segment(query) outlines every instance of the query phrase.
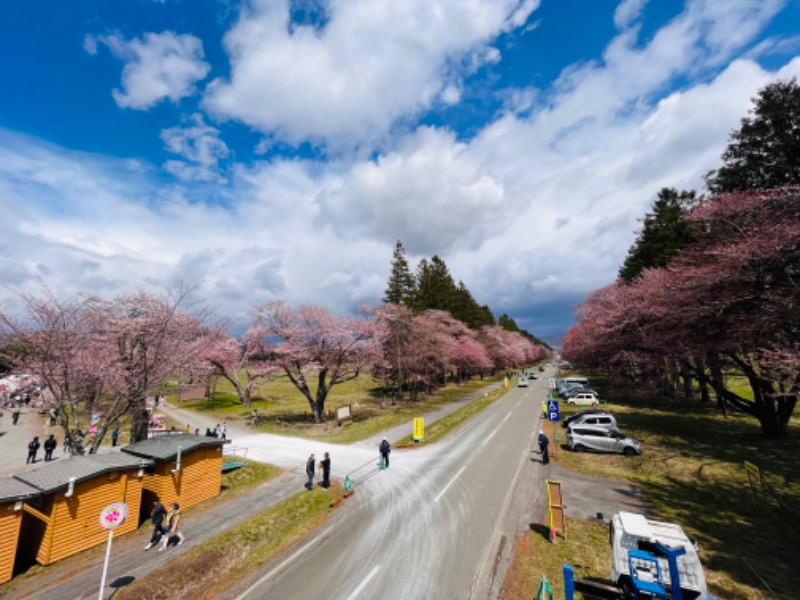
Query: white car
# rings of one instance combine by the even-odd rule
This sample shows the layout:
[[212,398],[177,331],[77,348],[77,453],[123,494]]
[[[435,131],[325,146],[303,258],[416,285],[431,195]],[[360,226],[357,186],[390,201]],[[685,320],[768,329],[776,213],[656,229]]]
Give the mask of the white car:
[[528,387],[528,381],[525,377],[521,377],[518,382],[518,387]]
[[617,430],[608,429],[597,425],[577,425],[569,424],[567,436],[567,447],[576,452],[593,451],[598,452],[623,454],[627,456],[634,456],[642,453],[642,448],[639,441],[623,434]]
[[572,396],[567,399],[567,404],[571,405],[584,406],[595,406],[599,404],[599,399],[594,394],[585,392],[581,392]]

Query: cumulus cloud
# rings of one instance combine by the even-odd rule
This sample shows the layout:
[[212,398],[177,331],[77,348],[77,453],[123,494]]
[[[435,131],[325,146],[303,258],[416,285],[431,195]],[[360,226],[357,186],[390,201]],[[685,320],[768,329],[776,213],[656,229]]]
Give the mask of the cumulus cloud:
[[419,114],[441,96],[442,91],[454,77],[450,70],[463,68],[450,58],[470,51],[491,61],[498,52],[478,52],[504,30],[524,22],[539,3],[531,0],[445,0],[434,3],[424,0],[362,0],[329,2],[327,13],[329,20],[320,28],[310,24],[291,23],[289,2],[261,0],[243,7],[239,21],[225,36],[224,44],[231,60],[231,77],[215,79],[207,88],[204,105],[217,116],[232,118],[294,144],[308,139],[334,146],[354,146],[382,139],[397,121]]
[[438,130],[423,128],[407,139],[396,152],[380,157],[377,161],[359,164],[352,169],[338,189],[320,194],[321,211],[317,222],[332,226],[341,237],[367,237],[384,241],[400,238],[409,251],[419,253],[448,253],[463,248],[478,248],[486,238],[495,234],[502,228],[502,220],[495,219],[494,215],[510,209],[504,190],[468,153],[465,145],[456,143],[452,135]]
[[648,0],[623,0],[617,7],[614,14],[614,20],[615,26],[619,29],[624,29],[639,18]]
[[172,153],[182,156],[186,160],[170,160],[165,163],[165,169],[185,181],[214,181],[225,182],[219,171],[219,162],[227,158],[230,152],[226,144],[219,137],[219,130],[206,124],[201,114],[195,113],[180,126],[166,129],[161,132],[161,137],[167,150]]
[[97,43],[105,44],[115,57],[125,62],[122,75],[122,89],[113,89],[112,94],[119,107],[147,110],[166,98],[176,104],[180,99],[198,93],[195,84],[206,77],[210,70],[210,65],[203,60],[204,54],[201,40],[191,35],[166,31],[161,33],[145,33],[143,37],[126,40],[119,33],[97,36],[87,36],[84,40],[84,49],[91,54],[97,54]]

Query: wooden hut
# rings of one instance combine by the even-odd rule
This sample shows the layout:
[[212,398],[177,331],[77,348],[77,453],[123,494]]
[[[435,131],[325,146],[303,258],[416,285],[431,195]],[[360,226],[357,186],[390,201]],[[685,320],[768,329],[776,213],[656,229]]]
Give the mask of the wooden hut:
[[11,477],[0,479],[0,584],[12,580],[23,513],[23,502],[40,495],[41,491]]
[[99,515],[104,507],[114,502],[125,502],[134,518],[130,518],[114,532],[116,536],[136,530],[138,523],[135,517],[139,512],[142,493],[142,481],[145,470],[152,465],[152,461],[120,452],[71,457],[54,461],[32,470],[15,474],[14,478],[38,490],[41,495],[24,503],[19,555],[43,565],[47,565],[107,541],[109,533],[99,525]]
[[[165,505],[174,502],[179,502],[182,508],[189,507],[218,496],[221,490],[222,463],[223,457],[222,446],[230,441],[207,436],[187,434],[163,434],[122,448],[122,451],[134,456],[152,460],[155,464],[145,477],[143,483],[144,490],[142,504],[143,510],[149,510],[153,499],[158,498]],[[142,512],[142,519],[148,515]]]

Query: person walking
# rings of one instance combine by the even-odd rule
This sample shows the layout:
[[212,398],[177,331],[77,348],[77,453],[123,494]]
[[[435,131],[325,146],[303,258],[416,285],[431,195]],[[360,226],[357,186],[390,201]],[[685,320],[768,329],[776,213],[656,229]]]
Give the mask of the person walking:
[[20,412],[19,408],[12,413],[12,423],[13,425],[17,425],[22,412]]
[[117,445],[119,434],[119,427],[116,427],[112,432],[112,447],[116,447]]
[[158,542],[161,537],[162,532],[162,528],[167,512],[157,497],[153,502],[153,508],[151,512],[151,518],[154,528],[150,541],[144,549],[146,551],[152,548]]
[[312,452],[306,464],[306,472],[308,479],[307,483],[305,485],[306,489],[310,492],[313,488],[313,480],[315,472],[316,463],[315,456]]
[[227,425],[223,422],[219,427],[220,427],[220,438],[224,440],[226,440]]
[[70,455],[72,454],[72,445],[71,438],[69,434],[70,433],[66,433],[64,439],[62,452],[67,454]]
[[183,544],[185,540],[184,536],[179,528],[181,519],[180,506],[176,501],[171,506],[166,518],[167,525],[163,530],[162,544],[158,551],[160,552],[165,550],[171,537],[176,536],[179,538],[177,545]]
[[36,463],[36,455],[40,445],[38,436],[35,436],[32,441],[28,445],[28,454],[26,464],[32,463]]
[[390,445],[386,437],[384,437],[379,447],[379,451],[381,455],[383,460],[384,468],[388,469],[389,465],[389,455],[391,451]]
[[44,459],[47,462],[52,461],[52,454],[54,450],[57,446],[57,442],[54,435],[52,433],[44,443],[44,448],[45,452]]
[[549,464],[549,439],[541,429],[538,437],[538,441],[542,457],[542,464],[545,465]]
[[322,470],[323,477],[321,485],[323,488],[328,489],[330,486],[330,473],[331,461],[329,453],[325,451],[323,460],[320,463]]

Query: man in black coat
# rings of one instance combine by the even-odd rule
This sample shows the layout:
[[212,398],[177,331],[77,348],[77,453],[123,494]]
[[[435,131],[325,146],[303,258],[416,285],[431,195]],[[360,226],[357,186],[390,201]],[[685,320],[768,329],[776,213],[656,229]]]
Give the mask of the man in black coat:
[[322,487],[326,489],[330,488],[330,474],[331,460],[328,452],[325,452],[323,460],[320,463],[323,473]]
[[388,469],[389,465],[389,455],[391,451],[390,443],[389,443],[387,438],[384,437],[379,447],[379,451],[383,459],[384,467]]
[[165,508],[157,498],[153,502],[153,509],[151,513],[151,518],[154,528],[154,530],[149,543],[145,548],[146,551],[153,547],[161,539],[163,525],[167,512]]
[[538,441],[542,456],[542,464],[545,465],[549,464],[549,453],[548,449],[549,445],[549,440],[542,430],[539,431]]
[[306,465],[306,473],[308,477],[308,482],[304,485],[309,492],[313,489],[313,480],[316,466],[315,455],[312,453],[309,458]]
[[37,435],[28,445],[28,454],[26,464],[32,463],[36,463],[36,456],[37,452],[40,447],[39,439]]
[[52,454],[54,450],[57,446],[57,441],[52,433],[44,443],[44,447],[45,453],[44,459],[47,463],[52,460]]

